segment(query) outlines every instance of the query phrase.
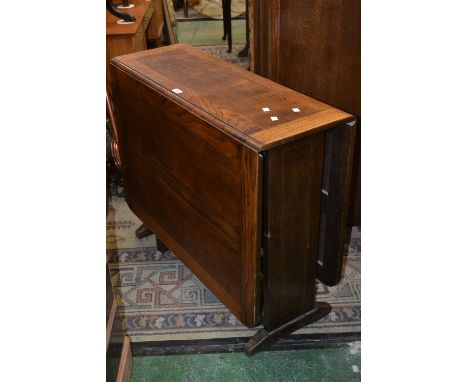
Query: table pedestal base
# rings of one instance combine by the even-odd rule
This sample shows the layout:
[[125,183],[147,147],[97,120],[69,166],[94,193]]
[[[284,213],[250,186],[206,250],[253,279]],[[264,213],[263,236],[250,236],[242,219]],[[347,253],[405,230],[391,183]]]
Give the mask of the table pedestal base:
[[317,321],[331,312],[331,307],[328,303],[322,302],[317,302],[314,309],[269,332],[264,329],[259,330],[248,342],[245,347],[245,353],[249,356],[251,356],[274,343],[306,325]]

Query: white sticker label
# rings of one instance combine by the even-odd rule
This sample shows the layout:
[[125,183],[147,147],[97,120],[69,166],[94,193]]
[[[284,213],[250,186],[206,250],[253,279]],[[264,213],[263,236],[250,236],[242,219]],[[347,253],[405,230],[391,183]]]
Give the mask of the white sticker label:
[[296,107],[291,109],[293,110],[291,111],[298,113],[296,112],[300,112],[300,109]]
[[352,369],[354,373],[358,373],[359,371],[359,367],[356,365],[352,365]]
[[183,93],[183,91],[181,89],[175,88],[173,89],[172,90],[173,93],[178,94]]
[[322,188],[322,193],[326,195],[328,195],[328,191],[327,191],[323,189]]
[[276,116],[272,116],[271,119],[273,121],[277,121],[278,119],[278,117]]
[[267,107],[264,107],[262,108],[263,112],[268,112],[271,110]]

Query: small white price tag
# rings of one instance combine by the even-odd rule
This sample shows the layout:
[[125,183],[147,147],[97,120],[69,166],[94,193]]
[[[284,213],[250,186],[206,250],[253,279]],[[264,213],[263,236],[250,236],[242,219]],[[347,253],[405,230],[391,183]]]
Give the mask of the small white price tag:
[[262,108],[263,112],[268,112],[271,110],[267,107],[264,107]]
[[183,91],[181,89],[175,88],[173,89],[172,90],[173,93],[178,94],[183,93]]
[[278,117],[276,116],[272,116],[271,119],[273,121],[277,121],[278,119]]
[[298,113],[296,112],[300,112],[300,109],[296,107],[291,109],[293,110],[291,111]]

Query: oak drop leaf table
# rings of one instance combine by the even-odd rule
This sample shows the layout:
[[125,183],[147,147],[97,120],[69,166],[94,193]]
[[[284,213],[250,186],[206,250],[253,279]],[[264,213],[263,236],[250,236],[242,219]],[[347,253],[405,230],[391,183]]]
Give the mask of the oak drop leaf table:
[[301,94],[187,45],[180,44],[112,58],[111,65],[115,81],[113,90],[119,150],[124,178],[124,189],[129,206],[145,225],[148,232],[154,232],[245,326],[253,327],[262,323],[263,327],[246,345],[246,354],[251,354],[329,313],[331,306],[315,301],[315,278],[329,285],[339,283],[345,246],[349,236],[347,220],[356,119],[351,115]]

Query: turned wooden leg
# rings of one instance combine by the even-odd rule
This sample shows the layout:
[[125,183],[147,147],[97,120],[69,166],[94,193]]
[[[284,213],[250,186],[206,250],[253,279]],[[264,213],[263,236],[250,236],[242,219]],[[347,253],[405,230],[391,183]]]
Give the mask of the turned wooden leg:
[[322,302],[317,302],[314,309],[269,332],[264,329],[259,330],[248,342],[245,347],[245,352],[249,357],[260,351],[264,348],[271,345],[295,331],[305,326],[318,320],[331,312],[331,307],[328,303]]
[[136,237],[140,239],[152,235],[153,233],[150,229],[143,224],[135,231],[135,233]]

